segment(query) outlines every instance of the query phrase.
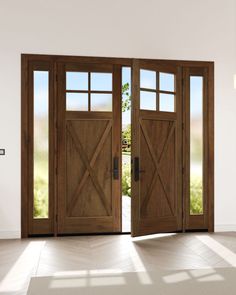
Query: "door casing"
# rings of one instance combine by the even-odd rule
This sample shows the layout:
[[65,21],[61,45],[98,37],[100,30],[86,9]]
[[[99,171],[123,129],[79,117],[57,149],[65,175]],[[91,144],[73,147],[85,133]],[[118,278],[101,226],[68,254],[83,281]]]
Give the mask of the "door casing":
[[[108,64],[132,67],[133,58],[111,58],[97,57],[48,55],[28,54],[21,54],[21,164],[21,233],[22,239],[31,236],[44,234],[57,235],[57,212],[58,208],[57,199],[57,168],[55,164],[57,161],[57,118],[56,114],[57,106],[57,67],[58,63],[88,63]],[[183,231],[188,230],[207,230],[210,232],[214,232],[214,62],[195,61],[162,60],[144,59],[140,59],[141,61],[153,62],[158,65],[163,66],[172,66],[181,67],[183,74],[182,80],[183,92],[183,114],[185,114],[188,86],[186,82],[188,73],[198,72],[203,73],[206,78],[205,96],[206,94],[204,121],[204,147],[205,171],[204,175],[206,200],[205,201],[206,215],[204,215],[204,223],[198,220],[194,220],[194,216],[189,216],[188,205],[189,192],[186,188],[188,183],[188,161],[183,156],[183,169],[184,173],[183,182]],[[33,160],[32,145],[33,139],[32,94],[32,69],[45,69],[50,71],[49,77],[50,83],[49,93],[53,111],[52,112],[50,122],[51,136],[50,140],[51,144],[50,157],[51,169],[49,172],[51,176],[49,201],[51,206],[50,207],[49,219],[33,219],[33,197],[32,186]],[[188,147],[188,135],[186,129],[187,119],[183,115],[183,154],[186,154]]]

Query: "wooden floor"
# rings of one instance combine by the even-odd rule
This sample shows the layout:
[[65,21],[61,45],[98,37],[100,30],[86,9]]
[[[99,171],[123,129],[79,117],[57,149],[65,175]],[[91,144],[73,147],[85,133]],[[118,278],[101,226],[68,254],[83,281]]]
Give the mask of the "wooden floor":
[[236,233],[219,233],[215,234],[199,233],[187,233],[185,234],[176,234],[156,235],[133,239],[128,235],[96,236],[63,237],[55,238],[39,238],[20,240],[0,240],[0,294],[10,295],[15,294],[26,294],[27,287],[31,276],[51,276],[70,272],[87,271],[129,272],[136,271],[154,270],[161,268],[174,270],[181,269],[190,269],[230,267],[236,267]]

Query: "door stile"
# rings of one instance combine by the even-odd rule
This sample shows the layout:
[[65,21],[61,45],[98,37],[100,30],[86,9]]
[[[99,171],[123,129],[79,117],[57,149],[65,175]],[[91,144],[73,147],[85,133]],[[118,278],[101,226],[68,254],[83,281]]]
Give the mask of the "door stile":
[[139,117],[140,109],[139,111],[140,100],[140,96],[139,87],[140,83],[139,70],[139,60],[133,59],[132,64],[132,86],[131,95],[132,99],[131,110],[131,139],[132,137],[131,146],[131,166],[132,164],[131,173],[131,194],[132,192],[131,201],[131,233],[134,238],[138,233],[140,215],[139,206],[139,181],[136,181],[134,177],[135,170],[134,163],[134,159],[139,157],[140,151],[140,144],[139,146],[140,138]]

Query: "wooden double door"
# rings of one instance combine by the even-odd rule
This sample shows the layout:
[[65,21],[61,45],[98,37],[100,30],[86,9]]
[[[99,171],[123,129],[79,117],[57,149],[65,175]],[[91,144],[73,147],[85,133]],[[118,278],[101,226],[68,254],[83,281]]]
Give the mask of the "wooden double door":
[[[59,140],[58,149],[58,233],[105,233],[121,231],[121,140],[121,67],[116,65],[80,64],[67,64],[63,63],[58,65],[58,136]],[[133,236],[151,233],[177,231],[182,230],[182,118],[181,89],[181,72],[178,67],[170,67],[157,65],[153,63],[134,61],[132,69],[133,73],[132,84],[132,173],[132,232]],[[164,91],[160,92],[158,78],[160,72],[169,72],[174,86],[172,92]],[[153,73],[155,77],[155,86],[150,88],[142,88],[140,81],[140,74],[144,71]],[[173,110],[160,110],[160,99],[161,93],[171,96]],[[146,108],[142,109],[141,99],[146,101]],[[154,102],[148,102],[150,94],[154,97]]]
[[[164,232],[173,232],[201,229],[213,231],[214,160],[213,135],[213,64],[206,62],[193,62],[133,59],[22,55],[22,154],[22,237],[40,234],[60,234],[121,233],[122,227],[122,68],[129,67],[131,71],[131,193],[131,235],[136,236]],[[202,211],[198,212],[190,209],[190,160],[190,91],[191,77],[203,79],[201,84],[203,107],[197,111],[203,114],[204,131],[202,137],[202,160],[203,182],[200,192],[203,200]],[[46,136],[48,143],[40,142],[41,133],[46,130],[47,123],[49,129]],[[36,204],[44,202],[45,211],[37,212]],[[34,88],[45,81],[45,89],[38,87],[39,96]],[[47,120],[42,118],[42,107],[46,107]],[[40,106],[41,96],[47,92],[45,100]],[[37,189],[41,182],[44,186],[42,190]],[[46,158],[45,145],[48,146]],[[42,175],[42,167],[46,169]],[[35,140],[36,134],[40,140]],[[41,159],[44,154],[45,162]],[[34,110],[39,107],[38,113]],[[41,128],[38,133],[37,126]]]

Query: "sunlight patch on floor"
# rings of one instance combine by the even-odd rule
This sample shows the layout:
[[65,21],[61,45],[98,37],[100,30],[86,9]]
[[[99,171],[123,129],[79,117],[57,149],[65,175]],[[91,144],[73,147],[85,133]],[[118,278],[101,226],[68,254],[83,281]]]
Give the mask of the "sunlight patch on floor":
[[221,275],[216,273],[218,272],[215,269],[211,268],[212,269],[208,269],[188,270],[174,273],[163,277],[163,281],[168,284],[173,284],[180,283],[185,281],[192,280],[200,282],[209,282],[224,281],[224,277]]
[[19,257],[0,283],[0,292],[1,294],[5,294],[8,292],[15,292],[23,289],[25,285],[29,280],[30,279],[30,275],[35,267],[37,266],[40,251],[45,244],[47,242],[43,241],[33,241],[35,242],[30,242]]
[[155,239],[159,239],[165,237],[169,237],[177,235],[176,233],[165,233],[163,234],[154,234],[145,236],[137,237],[133,238],[132,241],[141,241]]
[[209,236],[204,236],[200,235],[195,237],[198,239],[210,249],[227,262],[234,267],[236,267],[236,254],[230,250],[226,247],[221,244],[214,239]]

